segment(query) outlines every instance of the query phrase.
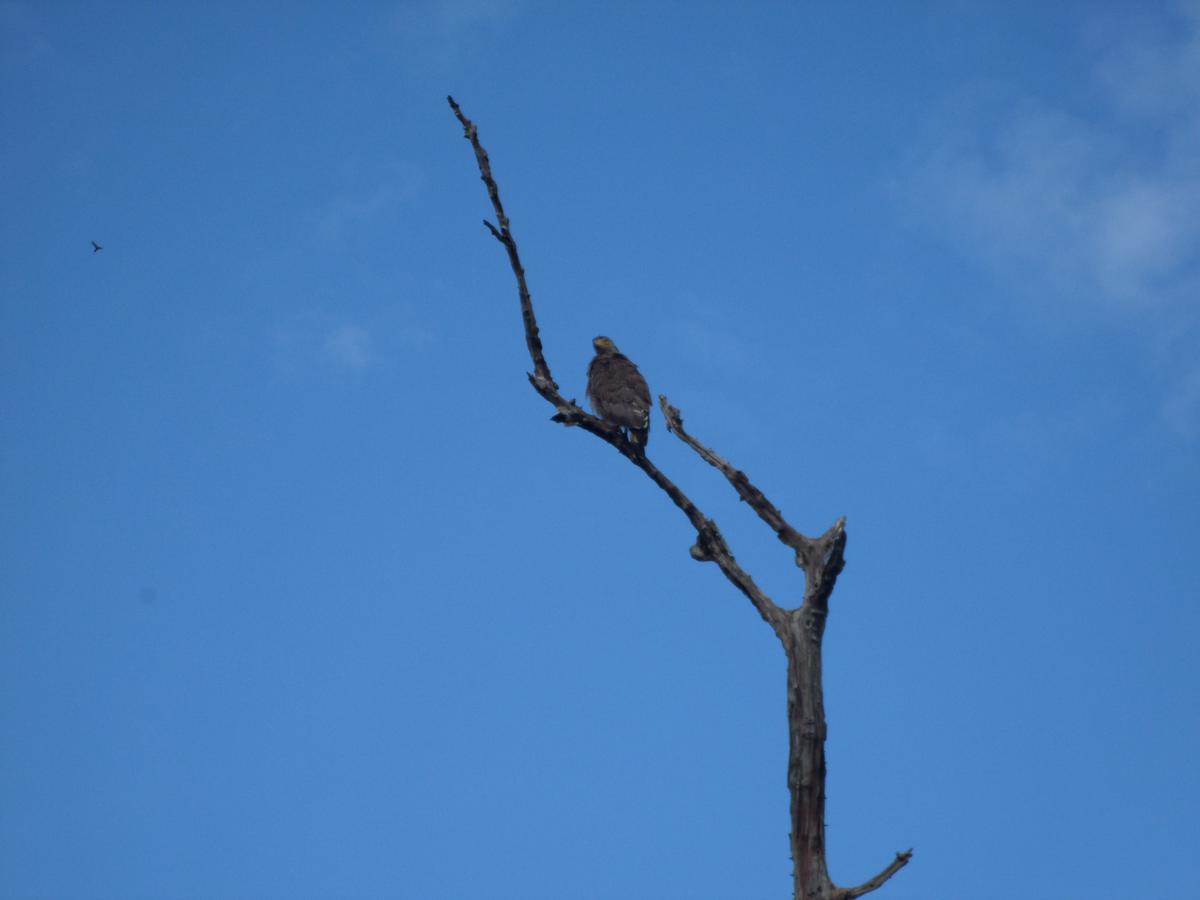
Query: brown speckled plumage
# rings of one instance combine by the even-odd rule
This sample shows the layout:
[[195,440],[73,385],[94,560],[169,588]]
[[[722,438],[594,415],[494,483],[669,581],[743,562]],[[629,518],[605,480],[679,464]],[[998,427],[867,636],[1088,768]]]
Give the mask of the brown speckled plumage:
[[644,449],[648,441],[650,401],[648,385],[635,364],[620,352],[609,338],[601,336],[592,340],[596,353],[589,366],[587,390],[589,400],[595,413],[605,420],[628,430],[631,441]]

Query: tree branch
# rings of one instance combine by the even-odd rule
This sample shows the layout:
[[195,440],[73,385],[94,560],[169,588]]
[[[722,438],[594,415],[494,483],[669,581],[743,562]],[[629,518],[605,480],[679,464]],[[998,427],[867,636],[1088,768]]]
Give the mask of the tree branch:
[[629,453],[622,452],[660,487],[685,514],[697,532],[697,541],[688,551],[694,560],[715,562],[727,579],[748,598],[762,617],[782,639],[785,622],[785,613],[769,596],[758,587],[750,575],[738,565],[715,521],[706,517],[693,502],[644,455],[631,449]]
[[909,850],[897,853],[895,859],[881,872],[873,878],[856,887],[843,889],[840,895],[834,900],[851,900],[877,889],[889,880],[892,876],[909,862],[913,854],[911,847]]

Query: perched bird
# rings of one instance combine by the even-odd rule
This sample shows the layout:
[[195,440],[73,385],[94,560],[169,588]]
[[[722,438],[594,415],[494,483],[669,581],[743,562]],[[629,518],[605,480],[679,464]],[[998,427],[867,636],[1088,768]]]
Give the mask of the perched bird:
[[92,239],[91,243],[93,247],[93,253],[98,252],[104,248]]
[[620,352],[609,337],[599,336],[593,339],[595,355],[588,367],[587,395],[596,414],[606,421],[628,430],[630,440],[644,451],[648,441],[650,401],[648,385],[635,364]]

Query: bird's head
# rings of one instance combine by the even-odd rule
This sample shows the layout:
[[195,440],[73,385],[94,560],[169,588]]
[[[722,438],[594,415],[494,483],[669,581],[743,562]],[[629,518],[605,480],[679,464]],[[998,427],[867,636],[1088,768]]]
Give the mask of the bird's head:
[[593,346],[597,354],[613,354],[619,352],[614,342],[609,338],[605,336],[598,336],[593,339]]

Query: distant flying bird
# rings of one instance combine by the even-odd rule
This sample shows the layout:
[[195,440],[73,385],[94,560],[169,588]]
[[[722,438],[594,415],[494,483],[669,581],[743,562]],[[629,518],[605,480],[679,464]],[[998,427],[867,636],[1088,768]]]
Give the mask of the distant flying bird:
[[93,253],[98,252],[104,248],[93,240],[91,243],[93,247]]
[[600,335],[592,341],[596,353],[588,368],[587,394],[594,411],[603,419],[629,431],[630,440],[644,452],[648,439],[650,408],[650,394],[647,383],[635,364],[620,352],[611,339]]

